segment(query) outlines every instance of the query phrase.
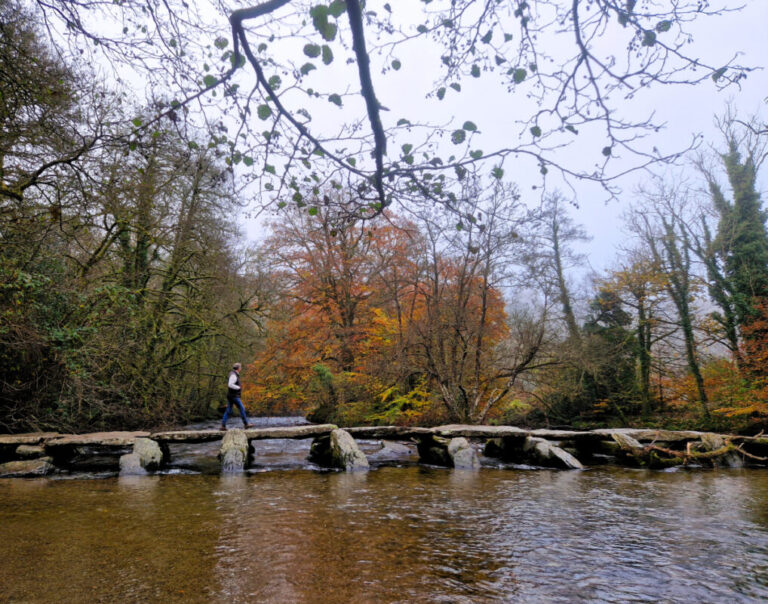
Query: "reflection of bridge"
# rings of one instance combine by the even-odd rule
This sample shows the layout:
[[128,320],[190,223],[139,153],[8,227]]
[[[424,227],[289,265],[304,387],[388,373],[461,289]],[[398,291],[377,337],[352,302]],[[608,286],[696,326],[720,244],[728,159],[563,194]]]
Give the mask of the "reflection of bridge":
[[0,475],[24,475],[49,473],[57,468],[69,469],[74,461],[93,456],[119,458],[122,473],[142,473],[160,468],[170,461],[170,444],[195,443],[223,440],[219,454],[224,469],[241,469],[247,466],[253,454],[252,441],[270,439],[313,439],[310,459],[322,465],[350,470],[366,468],[368,463],[354,439],[394,440],[416,442],[420,462],[458,468],[479,467],[476,449],[468,440],[485,442],[485,454],[511,462],[558,468],[583,468],[582,462],[592,464],[614,459],[643,464],[643,460],[682,463],[707,460],[727,465],[739,465],[743,459],[753,462],[764,462],[768,449],[768,438],[725,435],[688,431],[671,431],[644,429],[606,429],[587,431],[547,430],[528,430],[510,426],[447,425],[432,428],[387,426],[338,428],[333,424],[249,429],[165,431],[161,432],[110,432],[73,435],[42,433],[15,435],[0,435]]

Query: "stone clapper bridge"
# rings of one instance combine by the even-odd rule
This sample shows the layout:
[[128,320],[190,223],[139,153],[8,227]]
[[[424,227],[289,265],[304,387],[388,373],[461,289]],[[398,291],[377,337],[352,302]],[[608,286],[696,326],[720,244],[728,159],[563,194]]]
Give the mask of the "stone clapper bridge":
[[288,427],[248,429],[148,432],[108,432],[74,435],[43,433],[0,435],[0,476],[38,476],[71,469],[76,461],[91,456],[109,456],[119,459],[120,474],[144,474],[160,469],[170,461],[170,444],[222,441],[219,456],[223,472],[243,471],[253,459],[252,441],[270,439],[313,439],[308,460],[322,466],[350,471],[369,469],[368,460],[357,445],[355,438],[415,442],[421,463],[463,469],[477,468],[480,464],[476,449],[468,439],[485,442],[484,454],[507,462],[548,468],[583,469],[585,465],[613,463],[654,468],[682,465],[723,466],[737,467],[746,464],[768,467],[768,437],[728,435],[705,432],[644,429],[603,429],[587,431],[550,430],[528,430],[511,426],[446,425],[432,428],[387,426],[339,428],[331,424]]

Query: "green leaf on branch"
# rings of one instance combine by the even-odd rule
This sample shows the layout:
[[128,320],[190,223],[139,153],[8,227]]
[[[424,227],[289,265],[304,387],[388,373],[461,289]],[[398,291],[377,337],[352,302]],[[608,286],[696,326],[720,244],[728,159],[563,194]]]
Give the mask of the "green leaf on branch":
[[486,44],[490,43],[491,40],[493,35],[493,30],[489,30],[481,39],[482,43]]
[[471,121],[465,121],[462,127],[464,129],[462,130],[473,132],[477,130],[477,128],[475,124]]
[[410,125],[410,121],[404,118],[400,118],[397,122],[396,126],[409,125]]
[[540,137],[542,133],[542,129],[538,126],[534,126],[530,128],[530,130],[531,134],[535,137]]
[[204,77],[203,80],[204,85],[206,88],[210,88],[214,86],[218,83],[219,79],[214,76],[209,74]]
[[504,170],[499,166],[495,166],[492,170],[491,173],[494,178],[498,180],[501,180],[504,174]]
[[470,151],[469,155],[473,160],[477,160],[481,159],[483,155],[483,151],[478,149],[476,150]]
[[321,47],[316,44],[307,44],[303,47],[303,51],[305,55],[311,58],[315,58],[321,55]]
[[328,6],[322,5],[315,5],[310,10],[310,15],[312,18],[313,25],[317,31],[321,34],[326,41],[331,41],[335,39],[338,28],[336,24],[330,22],[328,19],[330,12]]
[[672,22],[668,20],[665,20],[658,23],[655,28],[657,33],[663,33],[669,31],[671,28]]
[[442,87],[438,89],[436,95],[439,100],[442,100],[444,97],[446,92],[446,88],[444,87]]
[[450,84],[450,87],[456,91],[459,92],[461,91],[461,85],[458,83],[454,83]]
[[137,128],[141,127],[142,123],[142,119],[137,117],[132,120],[132,124]]
[[429,30],[428,29],[425,25],[421,24],[417,27],[417,32],[420,33],[425,33]]
[[276,170],[274,166],[269,164],[266,164],[264,169],[265,171],[266,172],[271,174],[276,175]]
[[652,31],[646,30],[643,35],[642,44],[644,46],[650,47],[655,45],[656,41],[656,33]]
[[602,154],[606,157],[610,157],[612,153],[612,148],[611,146],[607,146],[602,149]]
[[308,214],[311,216],[316,216],[318,213],[318,208],[316,207],[311,207],[310,209],[309,207]]
[[454,144],[460,144],[464,142],[466,138],[466,133],[464,129],[459,129],[452,132],[451,139]]
[[342,106],[342,101],[340,95],[339,95],[335,93],[330,95],[329,94],[328,101],[340,107]]
[[281,83],[281,78],[277,75],[273,75],[273,76],[269,78],[268,83],[269,87],[273,89],[273,90],[277,90],[280,87]]
[[214,46],[219,49],[222,50],[228,46],[229,42],[228,38],[221,36],[216,38],[214,42]]
[[344,0],[334,0],[329,4],[328,10],[329,14],[335,18],[337,18],[343,14],[346,10],[346,4]]
[[392,61],[391,65],[393,69],[397,71],[398,70],[401,68],[401,62],[398,60],[396,59]]
[[333,60],[333,54],[331,48],[327,45],[322,45],[322,61],[325,65],[329,65]]
[[481,74],[481,72],[480,68],[477,64],[473,64],[470,72],[473,78],[479,78]]
[[411,144],[403,144],[401,148],[402,148],[403,154],[406,155],[410,154],[411,150],[413,149],[413,145]]
[[527,71],[522,68],[518,68],[513,70],[512,75],[514,83],[518,84],[523,82],[527,76]]
[[712,77],[713,81],[717,82],[726,72],[728,68],[726,67],[722,67],[713,72]]
[[306,62],[300,69],[300,71],[302,75],[306,75],[311,71],[316,69],[315,65],[309,62]]
[[257,112],[257,116],[262,120],[266,120],[272,115],[272,111],[270,107],[266,104],[258,105]]
[[253,159],[249,156],[243,156],[243,158],[242,160],[245,166],[249,167],[253,165]]

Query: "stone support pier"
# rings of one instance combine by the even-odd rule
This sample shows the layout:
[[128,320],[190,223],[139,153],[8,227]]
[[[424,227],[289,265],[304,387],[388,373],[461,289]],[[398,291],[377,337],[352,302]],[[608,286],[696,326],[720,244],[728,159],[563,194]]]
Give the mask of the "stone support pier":
[[366,457],[359,448],[356,441],[347,431],[340,429],[334,429],[329,435],[316,438],[312,444],[309,457],[310,461],[322,466],[341,469],[348,471],[369,470],[369,463]]
[[241,429],[231,429],[226,432],[223,438],[219,456],[221,462],[222,472],[241,472],[249,466],[250,446],[245,430]]

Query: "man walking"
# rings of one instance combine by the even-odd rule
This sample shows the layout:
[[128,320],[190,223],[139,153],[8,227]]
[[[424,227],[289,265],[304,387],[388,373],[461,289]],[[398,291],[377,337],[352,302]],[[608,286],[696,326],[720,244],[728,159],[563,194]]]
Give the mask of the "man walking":
[[240,379],[241,363],[235,363],[229,374],[228,380],[227,407],[224,414],[220,430],[225,431],[227,430],[226,424],[228,419],[232,412],[233,405],[237,405],[245,428],[250,428],[254,426],[248,422],[245,409],[241,400],[241,395],[242,389]]

